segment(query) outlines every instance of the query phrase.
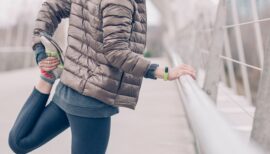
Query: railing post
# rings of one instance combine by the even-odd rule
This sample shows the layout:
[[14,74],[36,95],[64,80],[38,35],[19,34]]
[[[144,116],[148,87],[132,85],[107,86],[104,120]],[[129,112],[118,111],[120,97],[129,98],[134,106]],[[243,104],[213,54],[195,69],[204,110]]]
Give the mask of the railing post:
[[[266,150],[270,153],[270,125],[269,121],[270,113],[270,102],[269,104],[270,96],[270,77],[269,79],[270,73],[270,46],[268,45],[268,47],[264,52],[264,68],[262,74],[261,80],[260,81],[259,88],[256,100],[256,110],[255,115],[252,132],[251,135],[251,139],[256,142]],[[266,43],[269,44],[270,43],[269,38]]]
[[[261,31],[260,24],[259,22],[255,22],[254,24],[254,28],[256,37],[257,44],[257,48],[259,56],[259,63],[262,68],[263,65],[263,53],[264,51],[263,46],[262,35]],[[257,4],[256,0],[251,0],[252,11],[253,17],[255,21],[259,20],[257,8]]]
[[[241,31],[240,27],[238,25],[234,27],[235,32],[235,36],[236,40],[237,50],[240,62],[245,63],[246,63],[245,53],[244,51],[243,42],[242,38]],[[240,68],[242,76],[244,89],[247,99],[250,103],[252,102],[250,86],[247,70],[246,66],[241,65]],[[235,0],[231,0],[232,14],[232,16],[234,24],[239,24],[239,19],[237,5],[237,1]]]
[[[234,70],[233,64],[232,62],[227,60],[226,62],[228,69],[228,73],[229,77],[230,85],[234,92],[237,92],[237,87],[235,75]],[[232,56],[230,44],[228,35],[228,31],[226,30],[224,30],[224,34],[225,48],[225,56],[229,58],[232,58]]]
[[223,28],[226,22],[226,4],[225,0],[220,0],[216,17],[216,21],[214,27],[213,34],[212,32],[213,38],[212,36],[213,41],[211,46],[210,51],[209,57],[206,70],[206,75],[204,85],[204,89],[211,98],[216,102],[217,96],[218,84],[220,80],[220,71],[221,61],[220,56],[223,50],[223,38],[224,33]]

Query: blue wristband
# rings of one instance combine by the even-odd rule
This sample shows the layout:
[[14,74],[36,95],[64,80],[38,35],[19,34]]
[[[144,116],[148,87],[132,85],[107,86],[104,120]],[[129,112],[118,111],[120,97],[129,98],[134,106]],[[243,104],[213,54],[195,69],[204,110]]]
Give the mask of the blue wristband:
[[159,68],[159,65],[157,64],[150,64],[150,66],[149,66],[147,71],[145,75],[143,76],[146,78],[148,78],[156,80],[158,78],[155,76],[155,72],[158,66]]

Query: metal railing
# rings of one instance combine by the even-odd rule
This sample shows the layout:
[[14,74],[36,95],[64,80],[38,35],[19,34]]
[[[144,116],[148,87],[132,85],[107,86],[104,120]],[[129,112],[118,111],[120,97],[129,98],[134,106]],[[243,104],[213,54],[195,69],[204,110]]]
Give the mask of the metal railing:
[[[178,82],[184,103],[195,135],[199,141],[199,145],[208,154],[211,152],[215,154],[232,153],[251,153],[242,151],[237,152],[232,149],[241,150],[247,148],[236,136],[222,117],[218,113],[211,103],[219,106],[232,104],[231,108],[239,114],[246,118],[248,122],[242,125],[238,118],[233,119],[230,111],[224,113],[236,122],[233,125],[243,126],[248,129],[240,130],[265,150],[270,151],[269,145],[270,137],[269,133],[270,128],[269,121],[270,114],[269,113],[270,85],[269,76],[270,60],[269,52],[263,48],[270,45],[268,40],[269,34],[270,16],[269,11],[270,5],[270,1],[248,0],[219,0],[219,8],[215,7],[210,7],[210,1],[193,0],[194,9],[187,13],[190,16],[179,16],[190,10],[180,9],[184,2],[172,1],[168,4],[161,0],[155,0],[157,6],[161,10],[164,21],[163,26],[166,27],[166,33],[164,33],[163,40],[166,50],[173,51],[170,55],[176,65],[179,61],[174,59],[180,55],[185,63],[191,65],[197,69],[200,79],[199,84],[201,89],[188,77],[181,78]],[[219,14],[225,10],[228,15]],[[210,101],[205,93],[212,97]],[[224,90],[225,85],[230,92]],[[212,21],[216,15],[216,22]],[[227,98],[221,101],[220,97]],[[256,104],[256,113],[254,111]],[[240,144],[237,146],[232,144]],[[220,147],[216,149],[215,146]]]
[[[190,76],[182,76],[177,82],[181,98],[184,104],[185,109],[192,129],[194,134],[197,141],[197,150],[199,154],[259,154],[264,153],[261,151],[251,143],[247,143],[239,137],[237,133],[233,130],[224,118],[217,110],[212,99],[206,94]],[[168,52],[169,57],[174,65],[177,66],[182,63],[181,58],[174,51],[170,50]]]
[[[264,51],[263,44],[269,44],[266,41],[266,35],[270,31],[266,29],[270,23],[269,16],[265,11],[268,6],[258,7],[260,2],[255,0],[225,0],[219,0],[227,6],[216,9],[216,21],[226,20],[226,23],[218,25],[209,19],[209,14],[205,13],[205,8],[193,10],[194,16],[191,22],[189,19],[185,26],[179,27],[177,20],[183,20],[173,14],[178,11],[170,11],[164,10],[166,13],[164,18],[167,22],[163,24],[168,28],[164,38],[164,44],[171,46],[173,50],[176,54],[180,55],[184,62],[193,66],[198,70],[198,74],[202,79],[200,84],[207,94],[211,96],[216,105],[230,104],[242,115],[248,118],[249,124],[245,123],[244,127],[248,127],[248,131],[245,132],[249,138],[250,129],[254,130],[252,126],[252,121],[261,121],[261,119],[252,119],[255,117],[255,104],[258,100],[257,93],[260,88],[259,81],[265,70],[263,65],[264,59]],[[228,16],[217,13],[222,9],[227,11]],[[226,97],[226,101],[215,101],[216,98],[221,98],[219,96]],[[241,11],[242,3],[249,6],[244,8],[246,12]],[[231,93],[227,93],[222,89],[225,87],[231,90]],[[261,134],[258,130],[256,134]],[[200,1],[196,3],[204,3]],[[219,65],[222,67],[217,67]],[[249,110],[251,108],[254,110]]]

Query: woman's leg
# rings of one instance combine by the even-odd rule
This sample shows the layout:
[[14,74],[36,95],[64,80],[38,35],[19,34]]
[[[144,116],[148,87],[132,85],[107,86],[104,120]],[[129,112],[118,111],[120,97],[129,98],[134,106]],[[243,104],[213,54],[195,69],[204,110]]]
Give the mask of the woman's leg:
[[68,114],[67,115],[70,125],[72,133],[72,154],[105,154],[109,140],[110,132],[110,127],[111,119],[109,118],[87,118],[75,116]]
[[45,94],[46,96],[46,94],[49,95],[52,89],[53,85],[49,83],[42,79],[40,79],[36,86],[35,86],[37,90],[41,93]]
[[[9,135],[9,144],[11,148],[15,153],[20,154],[27,153],[39,147],[48,141],[56,136],[67,128],[69,127],[69,125],[65,112],[60,109],[57,105],[52,102],[46,107],[47,99],[48,101],[49,94],[43,94],[50,91],[49,89],[43,86],[41,90],[36,90],[40,86],[38,84],[24,105],[18,116],[14,125]],[[41,91],[45,93],[41,93]]]

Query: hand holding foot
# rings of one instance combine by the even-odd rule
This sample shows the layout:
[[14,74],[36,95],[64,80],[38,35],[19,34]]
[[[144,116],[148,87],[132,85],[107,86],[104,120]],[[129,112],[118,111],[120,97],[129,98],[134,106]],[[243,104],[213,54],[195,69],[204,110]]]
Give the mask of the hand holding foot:
[[58,44],[48,35],[47,35],[44,33],[39,34],[41,35],[40,39],[41,43],[40,43],[35,46],[36,54],[36,59],[38,64],[41,71],[41,77],[42,79],[50,84],[53,84],[56,79],[60,78],[61,73],[62,75],[63,67],[63,63],[64,65],[62,51]]
[[51,84],[53,84],[58,77],[59,76],[55,76],[54,73],[51,72],[56,69],[58,66],[60,62],[59,61],[56,57],[47,57],[47,58],[43,60],[38,64],[41,71],[41,78],[47,82]]
[[57,68],[57,67],[60,63],[58,59],[55,57],[47,57],[47,58],[43,60],[38,64],[40,69],[48,72],[53,70]]

